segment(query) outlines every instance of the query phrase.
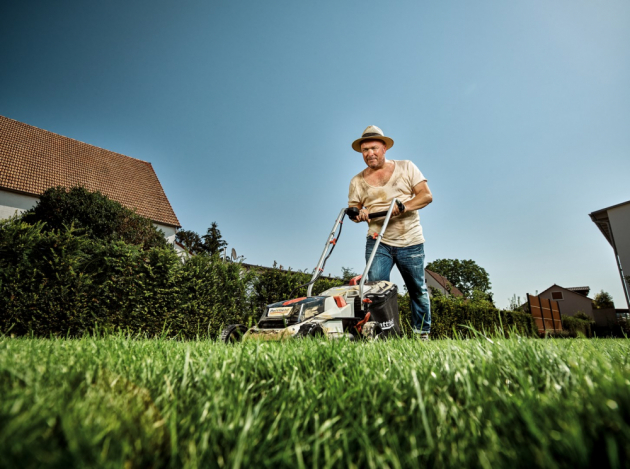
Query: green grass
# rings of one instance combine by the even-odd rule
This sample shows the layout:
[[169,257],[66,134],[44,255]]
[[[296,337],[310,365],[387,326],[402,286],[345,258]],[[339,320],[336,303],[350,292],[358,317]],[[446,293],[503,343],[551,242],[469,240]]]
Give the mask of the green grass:
[[585,340],[481,339],[424,343],[410,340],[370,343],[300,341],[227,346],[212,342],[182,342],[167,340],[138,340],[118,337],[51,340],[0,338],[0,465],[7,467],[402,467],[425,465],[444,467],[548,467],[627,466],[630,455],[630,340]]

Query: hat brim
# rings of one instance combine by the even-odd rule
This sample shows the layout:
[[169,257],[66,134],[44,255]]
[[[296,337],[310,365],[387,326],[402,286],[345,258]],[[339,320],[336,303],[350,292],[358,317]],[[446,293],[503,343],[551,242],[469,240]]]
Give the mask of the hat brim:
[[393,139],[383,136],[376,136],[362,137],[356,140],[352,144],[352,148],[357,152],[361,153],[361,142],[369,140],[380,140],[386,143],[386,149],[390,149],[394,144]]

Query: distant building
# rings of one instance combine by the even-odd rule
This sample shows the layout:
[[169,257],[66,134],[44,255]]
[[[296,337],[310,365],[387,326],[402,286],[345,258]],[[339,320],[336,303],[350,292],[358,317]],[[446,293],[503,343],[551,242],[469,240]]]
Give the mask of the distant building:
[[595,223],[611,246],[612,246],[628,308],[630,308],[630,301],[628,277],[630,274],[630,201],[628,201],[590,213],[591,220]]
[[[595,322],[597,326],[608,327],[618,325],[621,320],[630,320],[628,309],[618,309],[614,308],[600,309],[596,309],[592,299],[588,297],[591,288],[587,286],[565,288],[555,284],[550,287],[538,295],[539,298],[554,300],[558,302],[561,315],[568,316],[574,316],[579,313],[583,313],[587,315]],[[526,302],[522,307],[528,306]]]
[[537,295],[541,298],[557,301],[559,305],[561,314],[568,316],[573,316],[580,312],[584,313],[594,319],[593,306],[593,300],[587,296],[590,291],[590,287],[586,286],[582,287],[573,287],[565,288],[555,284]]
[[425,278],[427,286],[429,291],[429,295],[431,296],[431,290],[434,289],[446,296],[460,297],[464,297],[463,293],[456,287],[446,278],[428,269],[425,269]]
[[97,147],[4,117],[0,115],[0,219],[4,219],[29,209],[34,206],[43,192],[50,187],[62,186],[67,188],[80,185],[91,191],[97,191],[148,218],[162,231],[169,242],[174,243],[177,229],[181,226],[150,163]]

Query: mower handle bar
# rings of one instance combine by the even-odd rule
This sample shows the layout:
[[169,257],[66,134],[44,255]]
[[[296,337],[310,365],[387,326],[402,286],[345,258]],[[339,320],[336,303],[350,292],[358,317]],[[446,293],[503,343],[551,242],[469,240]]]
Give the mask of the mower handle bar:
[[[359,214],[359,209],[356,207],[350,207],[346,209],[346,213],[351,220],[355,221]],[[369,219],[373,219],[386,216],[388,214],[389,210],[382,211],[371,213],[368,216]],[[396,204],[398,207],[400,213],[403,213],[405,211],[405,207],[403,203],[397,199],[395,199]]]
[[[358,216],[359,212],[358,208],[354,207],[350,207],[341,209],[327,240],[324,249],[316,266],[313,272],[310,284],[307,290],[307,297],[312,296],[313,283],[318,277],[324,263],[327,254],[331,252],[329,249],[336,244],[335,235],[337,228],[342,222],[345,215],[347,215],[351,218]],[[405,209],[404,204],[397,199],[393,199],[387,211],[377,212],[369,214],[369,218],[376,218],[381,216],[385,216],[382,228],[376,239],[376,243],[372,253],[368,261],[361,280],[359,286],[361,300],[363,300],[363,290],[365,281],[367,278],[367,273],[371,265],[379,243],[390,219],[394,204],[397,205],[401,214]],[[362,301],[361,307],[363,310],[364,306]]]

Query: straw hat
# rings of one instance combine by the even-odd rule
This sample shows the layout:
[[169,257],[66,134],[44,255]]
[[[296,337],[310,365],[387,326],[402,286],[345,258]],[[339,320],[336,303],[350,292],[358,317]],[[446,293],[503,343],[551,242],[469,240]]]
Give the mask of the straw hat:
[[352,147],[356,152],[361,152],[361,143],[366,140],[380,140],[384,142],[387,149],[391,148],[394,144],[394,142],[391,138],[384,136],[383,131],[378,127],[373,125],[369,125],[363,132],[362,137],[356,140],[352,143]]

